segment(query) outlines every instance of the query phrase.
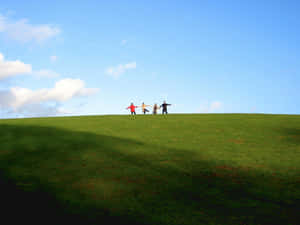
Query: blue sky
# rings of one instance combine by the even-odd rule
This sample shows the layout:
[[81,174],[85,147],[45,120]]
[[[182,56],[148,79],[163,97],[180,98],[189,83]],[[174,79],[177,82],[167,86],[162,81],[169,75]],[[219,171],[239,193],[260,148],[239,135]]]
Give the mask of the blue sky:
[[292,1],[267,0],[261,1],[102,1],[11,1],[2,2],[0,6],[0,117],[107,114],[124,114],[128,113],[125,109],[132,101],[139,106],[143,101],[147,104],[162,103],[163,99],[173,104],[169,109],[169,113],[257,113],[300,114],[299,94],[300,70],[299,66],[300,52],[300,1]]

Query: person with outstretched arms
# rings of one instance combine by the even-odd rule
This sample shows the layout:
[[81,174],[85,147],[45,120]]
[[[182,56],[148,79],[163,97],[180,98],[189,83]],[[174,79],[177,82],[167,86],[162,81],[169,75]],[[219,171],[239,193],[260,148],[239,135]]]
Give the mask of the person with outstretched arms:
[[150,111],[145,107],[151,107],[151,105],[148,105],[144,104],[144,101],[141,106],[142,110],[142,111],[145,115],[147,111],[148,112]]
[[167,110],[167,106],[168,106],[172,105],[165,102],[167,101],[164,101],[162,105],[159,107],[162,107],[162,114],[168,114]]
[[135,108],[138,108],[138,106],[136,106],[132,103],[130,103],[132,104],[125,109],[130,109],[131,115],[136,115]]

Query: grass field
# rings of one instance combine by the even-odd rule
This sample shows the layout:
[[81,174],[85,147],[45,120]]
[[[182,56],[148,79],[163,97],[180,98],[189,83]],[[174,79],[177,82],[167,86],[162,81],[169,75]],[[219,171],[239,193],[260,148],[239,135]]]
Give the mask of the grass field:
[[300,116],[292,115],[234,114],[203,114],[177,115],[157,115],[138,115],[134,121],[128,116],[94,116],[18,119],[0,120],[0,185],[1,203],[5,208],[1,215],[7,215],[10,221],[20,219],[42,224],[48,222],[55,224],[65,224],[71,222],[86,224],[151,224],[155,225],[214,224],[269,225],[284,224],[299,224],[300,220],[300,169]]

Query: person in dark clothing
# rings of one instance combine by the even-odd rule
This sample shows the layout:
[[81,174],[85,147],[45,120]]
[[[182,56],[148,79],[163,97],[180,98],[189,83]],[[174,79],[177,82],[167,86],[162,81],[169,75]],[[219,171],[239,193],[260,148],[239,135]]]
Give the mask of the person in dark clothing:
[[159,107],[162,107],[162,114],[165,114],[163,113],[167,114],[168,113],[167,110],[167,106],[170,106],[172,104],[167,104],[165,100],[162,105]]

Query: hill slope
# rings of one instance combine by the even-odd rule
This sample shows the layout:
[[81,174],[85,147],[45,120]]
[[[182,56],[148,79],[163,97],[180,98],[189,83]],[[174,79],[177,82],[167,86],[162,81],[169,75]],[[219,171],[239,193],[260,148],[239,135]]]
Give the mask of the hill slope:
[[163,116],[140,115],[133,119],[128,116],[96,116],[0,120],[0,191],[6,205],[7,213],[14,213],[39,224],[36,213],[43,215],[46,221],[76,222],[101,224],[101,221],[136,224],[296,224],[300,219],[295,208],[300,207],[300,116],[284,115],[230,114],[199,114]]

